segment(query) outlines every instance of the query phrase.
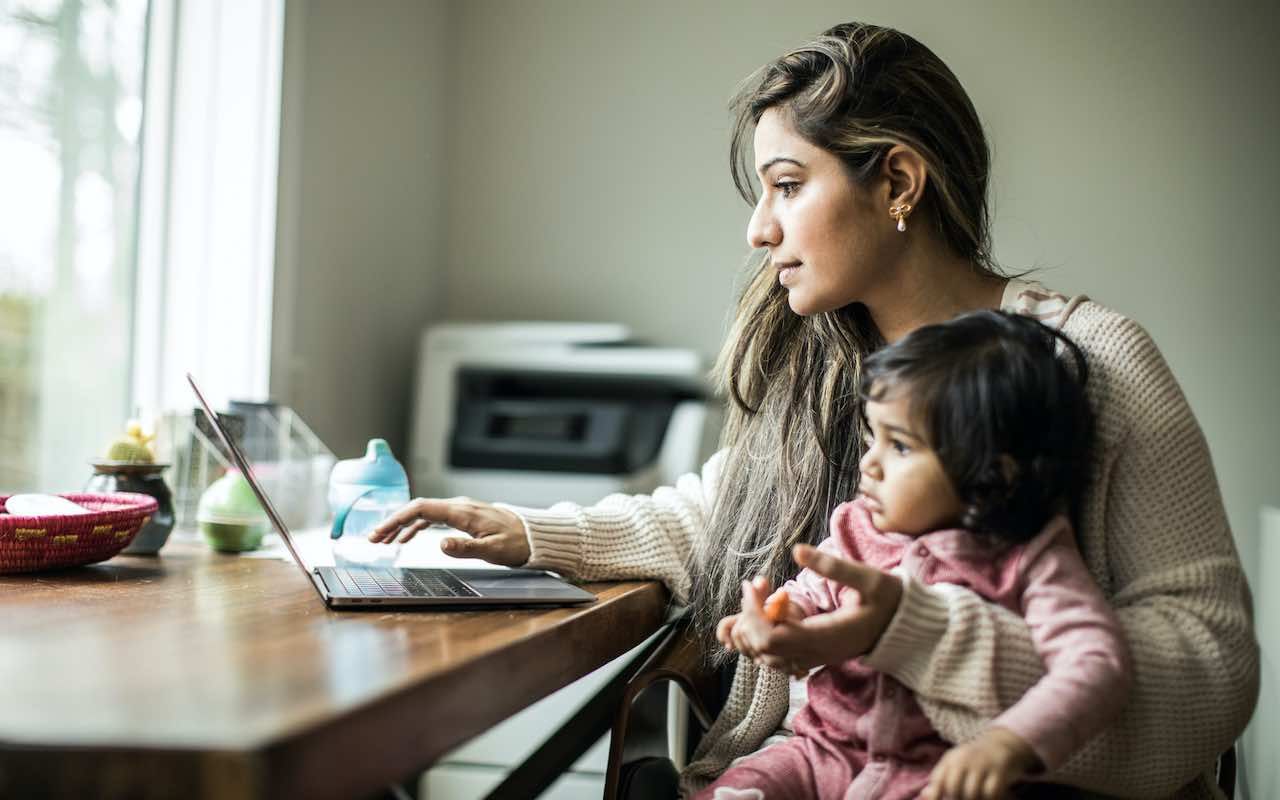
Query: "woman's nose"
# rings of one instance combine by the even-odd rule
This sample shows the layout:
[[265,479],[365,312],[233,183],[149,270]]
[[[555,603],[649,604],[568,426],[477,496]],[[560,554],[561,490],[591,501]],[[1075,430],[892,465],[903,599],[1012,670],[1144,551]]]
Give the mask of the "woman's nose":
[[766,203],[768,198],[762,197],[754,209],[747,228],[747,241],[753,249],[769,248],[776,247],[781,241],[781,229]]

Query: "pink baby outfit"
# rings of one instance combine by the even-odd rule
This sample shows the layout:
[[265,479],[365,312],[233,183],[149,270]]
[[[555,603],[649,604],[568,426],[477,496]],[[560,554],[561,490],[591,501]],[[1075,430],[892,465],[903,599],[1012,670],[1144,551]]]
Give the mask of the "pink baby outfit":
[[[1067,518],[1057,515],[1028,543],[1000,548],[963,529],[940,530],[916,537],[877,530],[861,500],[837,506],[822,551],[890,571],[904,580],[965,587],[1025,618],[1047,672],[1019,701],[993,721],[1027,740],[1050,772],[1118,715],[1127,697],[1131,677],[1129,652],[1117,620],[1082,562]],[[808,703],[794,721],[795,737],[739,760],[697,798],[781,800],[808,798],[854,800],[913,798],[923,789],[932,770],[950,744],[941,738],[905,685],[854,660],[815,671],[808,681]],[[785,587],[806,616],[858,601],[854,591],[806,570]]]

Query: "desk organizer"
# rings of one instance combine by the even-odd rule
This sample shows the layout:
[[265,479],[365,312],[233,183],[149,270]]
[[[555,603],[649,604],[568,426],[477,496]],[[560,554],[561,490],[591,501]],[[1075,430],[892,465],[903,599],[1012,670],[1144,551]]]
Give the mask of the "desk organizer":
[[[157,501],[149,496],[131,493],[91,494],[62,494],[61,496],[88,509],[92,513],[61,516],[21,516],[0,514],[0,573],[20,573],[90,564],[111,558],[127,546],[158,507]],[[9,497],[0,496],[0,510]]]
[[[295,531],[328,524],[329,512],[326,497],[328,476],[337,459],[292,409],[279,404],[233,401],[229,412],[217,412],[249,462],[255,475],[288,527]],[[199,409],[192,412],[173,412],[163,415],[157,425],[157,458],[172,465],[167,479],[172,488],[177,530],[194,533],[197,529],[199,500],[205,490],[233,464]]]

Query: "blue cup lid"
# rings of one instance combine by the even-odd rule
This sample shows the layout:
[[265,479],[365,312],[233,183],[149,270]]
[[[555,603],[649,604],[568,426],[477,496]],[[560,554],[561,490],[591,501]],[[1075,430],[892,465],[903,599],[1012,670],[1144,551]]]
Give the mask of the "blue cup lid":
[[330,476],[331,483],[377,487],[408,487],[408,480],[405,470],[394,457],[388,444],[384,439],[376,438],[368,442],[366,453],[363,458],[341,460],[334,466]]

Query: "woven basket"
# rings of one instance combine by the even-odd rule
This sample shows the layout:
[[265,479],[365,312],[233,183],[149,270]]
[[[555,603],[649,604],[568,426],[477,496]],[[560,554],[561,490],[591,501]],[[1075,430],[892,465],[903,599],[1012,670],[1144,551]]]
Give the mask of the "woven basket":
[[[157,500],[147,495],[123,492],[106,494],[62,494],[64,498],[88,509],[93,513],[63,516],[23,516],[0,514],[0,573],[29,572],[95,563],[110,558],[126,547],[157,508]],[[9,497],[0,496],[0,510]]]

